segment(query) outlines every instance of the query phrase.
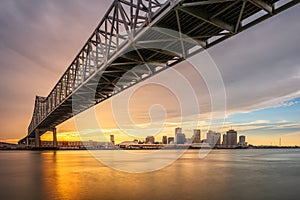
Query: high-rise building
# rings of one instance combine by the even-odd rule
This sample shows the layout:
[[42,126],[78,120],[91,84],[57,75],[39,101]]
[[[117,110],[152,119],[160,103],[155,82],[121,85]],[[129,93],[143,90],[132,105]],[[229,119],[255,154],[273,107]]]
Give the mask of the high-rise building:
[[244,135],[240,135],[242,136],[239,136],[239,143],[244,144],[246,141],[246,137]]
[[232,129],[228,131],[227,132],[227,147],[230,148],[235,148],[237,145],[237,131],[235,131]]
[[147,136],[146,139],[145,143],[148,144],[154,144],[155,143],[155,139],[154,136]]
[[110,135],[110,140],[113,146],[114,145],[115,145],[114,135]]
[[246,136],[242,135],[240,136],[239,137],[239,141],[238,145],[242,147],[245,147],[247,145],[246,140]]
[[182,136],[178,136],[181,134],[182,134],[182,128],[178,127],[176,128],[175,129],[175,143],[178,144],[180,144],[178,142],[178,138]]
[[213,131],[209,130],[207,133],[207,143],[212,147],[218,146],[220,145],[220,141],[221,135],[220,133],[217,133]]
[[187,141],[186,140],[185,134],[181,133],[177,133],[176,136],[176,144],[183,144]]
[[194,129],[193,139],[192,143],[200,143],[201,141],[201,133],[200,129]]
[[223,134],[223,138],[222,145],[223,147],[227,147],[227,134]]
[[178,127],[175,129],[175,137],[178,133],[182,133],[182,128]]
[[162,144],[167,144],[168,140],[167,142],[167,136],[163,136],[162,139]]
[[170,144],[174,143],[174,137],[168,137],[168,144]]

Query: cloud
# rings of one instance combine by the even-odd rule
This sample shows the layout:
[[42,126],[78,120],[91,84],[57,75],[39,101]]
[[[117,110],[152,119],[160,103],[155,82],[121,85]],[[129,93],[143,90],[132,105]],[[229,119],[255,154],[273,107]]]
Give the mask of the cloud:
[[262,23],[236,36],[209,50],[212,57],[221,71],[225,84],[228,100],[228,108],[229,112],[244,111],[246,112],[255,109],[260,109],[274,106],[272,99],[276,99],[280,101],[281,98],[286,99],[291,93],[295,97],[300,97],[299,88],[300,78],[290,78],[295,74],[299,74],[300,62],[300,58],[297,52],[300,52],[300,46],[295,45],[295,41],[300,41],[300,24],[296,22],[298,18],[297,13],[300,9],[296,6],[288,11]]
[[295,131],[297,132],[286,133],[282,134],[287,137],[290,136],[300,136],[300,131]]
[[298,98],[300,95],[300,91],[295,91],[297,92],[293,93],[283,96],[271,99],[263,102],[256,105],[253,105],[259,108],[263,107],[264,108],[272,108],[285,107],[289,107],[295,105],[299,103],[299,101],[295,100],[294,99]]
[[255,120],[257,121],[252,121],[243,123],[229,122],[228,123],[224,125],[224,129],[231,128],[229,127],[234,126],[234,129],[239,130],[253,130],[262,129],[266,131],[270,131],[268,130],[275,131],[286,131],[290,132],[292,130],[300,130],[300,122],[295,121],[291,121],[283,120],[279,121],[259,120]]
[[282,103],[277,106],[279,107],[289,107],[295,105],[299,103],[299,101],[286,101],[282,102]]
[[260,124],[267,124],[271,122],[268,120],[258,120],[251,122],[245,124],[253,125]]
[[271,127],[268,129],[275,130],[280,130],[295,129],[299,129],[300,131],[300,122],[296,123],[290,122],[292,123],[280,124],[275,124]]

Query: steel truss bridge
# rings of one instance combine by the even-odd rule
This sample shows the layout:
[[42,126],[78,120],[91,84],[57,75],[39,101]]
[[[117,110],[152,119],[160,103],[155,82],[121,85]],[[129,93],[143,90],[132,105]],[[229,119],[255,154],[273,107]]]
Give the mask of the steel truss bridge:
[[[177,0],[114,0],[112,4],[93,33],[62,76],[47,97],[36,96],[34,110],[27,136],[19,141],[19,144],[33,144],[38,148],[41,135],[48,131],[53,131],[54,145],[56,147],[56,126],[79,113],[105,100],[129,87],[166,69],[205,49],[209,48],[293,6],[298,4],[300,0]],[[162,31],[156,27],[172,30],[179,34],[174,34]],[[167,50],[153,48],[153,44],[158,44],[167,48]],[[94,98],[89,100],[85,98],[85,94],[92,94]],[[79,106],[73,107],[74,101]],[[126,78],[122,78],[126,73]]]

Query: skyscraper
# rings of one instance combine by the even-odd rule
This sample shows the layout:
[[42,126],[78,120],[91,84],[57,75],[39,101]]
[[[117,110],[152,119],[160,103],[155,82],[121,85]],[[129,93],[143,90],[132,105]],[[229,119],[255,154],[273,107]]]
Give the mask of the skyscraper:
[[187,141],[186,140],[185,134],[181,133],[177,133],[179,134],[176,134],[176,144],[183,144]]
[[175,129],[175,143],[177,144],[181,144],[179,142],[179,138],[180,136],[178,135],[182,134],[182,128],[178,127],[176,128]]
[[227,147],[230,148],[235,148],[237,145],[237,131],[235,131],[232,129],[228,131],[227,132]]
[[162,139],[162,144],[167,144],[167,136],[163,136]]
[[227,147],[227,134],[223,134],[223,138],[222,145],[223,147]]
[[238,145],[242,147],[248,146],[247,145],[246,140],[246,136],[242,135],[240,136],[239,137],[239,141]]
[[147,136],[146,139],[145,143],[148,144],[154,144],[155,143],[155,139],[154,136]]
[[114,145],[115,145],[114,135],[110,135],[110,140],[113,146]]
[[178,133],[182,133],[182,128],[178,127],[175,129],[175,137]]
[[212,147],[214,147],[220,145],[220,141],[221,135],[220,133],[217,133],[213,131],[209,130],[207,133],[207,143]]
[[193,139],[192,143],[200,143],[201,141],[201,133],[200,129],[194,129]]
[[174,143],[174,137],[168,137],[168,144]]

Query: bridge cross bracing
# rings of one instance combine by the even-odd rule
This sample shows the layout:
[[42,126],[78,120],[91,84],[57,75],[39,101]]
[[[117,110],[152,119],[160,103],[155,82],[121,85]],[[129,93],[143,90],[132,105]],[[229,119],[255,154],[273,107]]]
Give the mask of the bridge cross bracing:
[[[79,113],[148,78],[174,65],[239,33],[299,3],[299,0],[179,0],[115,0],[110,7],[92,34],[47,97],[36,96],[33,116],[29,126],[27,136],[18,143],[23,143],[29,138],[44,134],[47,130],[53,130],[56,126]],[[168,47],[169,51],[151,47],[154,43]],[[94,99],[84,99],[86,93],[94,93]],[[75,101],[81,106],[72,107]],[[165,31],[160,30],[172,30],[176,33]]]

